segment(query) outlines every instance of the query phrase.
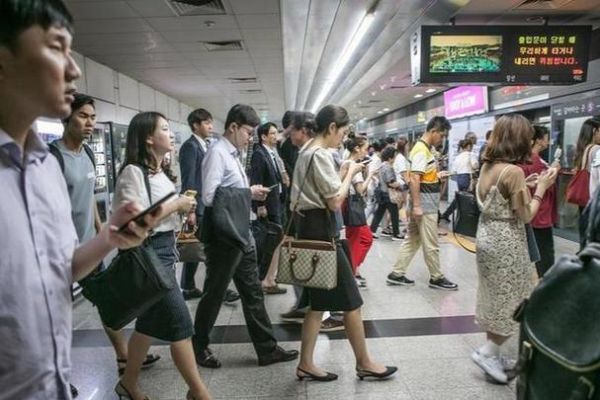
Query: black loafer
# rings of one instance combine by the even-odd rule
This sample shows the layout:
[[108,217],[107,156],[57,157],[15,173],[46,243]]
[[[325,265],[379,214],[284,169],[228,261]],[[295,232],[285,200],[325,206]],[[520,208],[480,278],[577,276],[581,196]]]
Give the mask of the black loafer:
[[240,299],[240,295],[236,292],[230,289],[227,289],[225,294],[224,297],[223,302],[229,304],[233,303],[239,300]]
[[280,347],[281,346],[276,346],[274,350],[270,353],[262,356],[259,356],[258,363],[259,366],[265,366],[281,362],[285,362],[290,361],[297,359],[299,352],[296,350],[291,350],[287,351]]
[[217,369],[221,367],[221,362],[215,357],[210,349],[206,348],[206,349],[196,353],[196,361],[198,365],[208,368]]
[[183,296],[186,301],[199,298],[202,296],[202,292],[199,289],[195,288],[194,289],[186,290],[182,290]]

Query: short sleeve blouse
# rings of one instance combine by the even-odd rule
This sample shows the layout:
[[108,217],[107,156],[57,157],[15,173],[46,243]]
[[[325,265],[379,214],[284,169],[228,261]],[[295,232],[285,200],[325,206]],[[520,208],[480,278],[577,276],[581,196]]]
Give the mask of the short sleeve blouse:
[[[300,151],[294,172],[293,185],[291,193],[290,209],[294,209],[296,202],[298,202],[298,210],[302,210],[319,208],[323,209],[327,208],[326,200],[336,196],[341,186],[341,180],[339,175],[335,168],[334,160],[332,154],[326,149],[318,147],[311,147],[309,142],[302,151]],[[302,193],[298,199],[298,195],[300,188],[302,184]],[[309,164],[312,157],[313,160],[309,170]]]

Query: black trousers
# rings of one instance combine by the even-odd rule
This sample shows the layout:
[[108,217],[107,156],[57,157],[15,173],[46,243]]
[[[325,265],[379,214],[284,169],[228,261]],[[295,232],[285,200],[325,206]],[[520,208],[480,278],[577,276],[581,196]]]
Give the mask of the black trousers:
[[533,228],[534,235],[537,243],[541,258],[536,264],[537,273],[540,278],[552,267],[555,261],[554,253],[553,230],[550,226],[549,228]]
[[206,349],[210,342],[209,336],[219,313],[226,290],[232,279],[240,296],[248,331],[256,352],[259,356],[267,354],[273,351],[277,343],[273,333],[271,322],[265,308],[263,294],[258,275],[255,249],[246,253],[237,247],[224,242],[205,242],[206,266],[206,279],[204,285],[204,292],[197,307],[194,324],[193,344],[196,352]]
[[399,212],[397,204],[387,200],[387,201],[380,203],[375,213],[370,227],[371,231],[375,233],[377,230],[386,210],[389,211],[392,223],[392,227],[393,235],[395,236],[399,235]]

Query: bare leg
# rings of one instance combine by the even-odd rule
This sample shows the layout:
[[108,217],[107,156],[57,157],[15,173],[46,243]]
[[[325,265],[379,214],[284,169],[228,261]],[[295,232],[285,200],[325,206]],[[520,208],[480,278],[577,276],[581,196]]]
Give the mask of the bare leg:
[[323,315],[323,312],[318,311],[308,310],[306,313],[303,324],[302,329],[301,350],[298,368],[315,375],[325,375],[325,371],[317,367],[314,363],[314,351]]
[[115,351],[117,361],[118,360],[127,360],[128,355],[127,348],[127,343],[123,334],[122,331],[116,331],[104,325],[104,329]]
[[281,242],[275,250],[272,257],[267,273],[262,283],[262,287],[272,287],[276,285],[276,277],[278,268],[279,258],[279,251],[281,244]]
[[497,345],[500,346],[507,341],[510,337],[511,336],[503,336],[495,334],[491,332],[486,332],[486,335],[487,339],[491,341]]
[[129,340],[128,355],[128,361],[126,365],[124,374],[121,379],[122,384],[130,394],[134,400],[143,400],[145,396],[142,392],[138,385],[138,379],[140,370],[151,343],[151,337],[145,335],[138,332],[134,331]]
[[194,399],[197,400],[210,400],[212,398],[201,378],[197,367],[195,357],[192,346],[191,339],[186,339],[172,343],[170,347],[172,357],[175,364],[181,375],[187,384]]
[[344,312],[344,324],[346,333],[354,352],[356,359],[357,368],[374,372],[381,373],[386,371],[386,367],[379,363],[374,362],[369,355],[366,344],[364,328],[360,310],[360,308],[350,311]]

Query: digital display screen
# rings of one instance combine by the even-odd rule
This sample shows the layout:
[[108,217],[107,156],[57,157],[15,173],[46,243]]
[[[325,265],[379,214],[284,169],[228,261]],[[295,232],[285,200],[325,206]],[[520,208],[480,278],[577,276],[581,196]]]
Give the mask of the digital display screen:
[[591,33],[591,26],[466,26],[422,26],[411,38],[411,71],[413,84],[430,83],[487,83],[551,85],[583,83],[587,78]]
[[498,35],[489,36],[467,35],[431,35],[430,47],[429,68],[430,73],[460,73],[499,72],[501,69],[502,57],[502,36]]

